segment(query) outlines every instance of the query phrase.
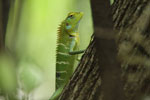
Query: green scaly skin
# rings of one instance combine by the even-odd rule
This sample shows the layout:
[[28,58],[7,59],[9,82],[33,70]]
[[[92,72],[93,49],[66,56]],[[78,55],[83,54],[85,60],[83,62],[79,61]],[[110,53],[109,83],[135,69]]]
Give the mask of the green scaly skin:
[[57,48],[56,57],[56,91],[53,95],[50,100],[58,100],[59,97],[65,85],[69,80],[73,72],[73,69],[75,61],[77,58],[76,54],[82,53],[84,51],[76,51],[78,50],[79,40],[78,25],[83,15],[83,13],[81,12],[70,12],[67,17],[61,24],[59,28],[57,44],[58,44]]

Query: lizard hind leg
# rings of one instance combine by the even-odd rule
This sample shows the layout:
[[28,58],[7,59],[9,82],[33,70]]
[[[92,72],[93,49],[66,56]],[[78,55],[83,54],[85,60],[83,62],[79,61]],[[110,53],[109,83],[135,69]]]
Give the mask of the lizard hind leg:
[[49,100],[58,100],[63,90],[64,86],[63,84],[61,87],[56,90]]

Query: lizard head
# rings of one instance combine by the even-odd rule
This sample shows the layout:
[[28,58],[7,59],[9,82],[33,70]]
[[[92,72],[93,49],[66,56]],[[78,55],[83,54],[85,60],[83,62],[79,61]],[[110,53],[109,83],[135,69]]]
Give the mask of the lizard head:
[[77,31],[79,21],[80,21],[83,15],[83,13],[81,12],[70,12],[65,20],[65,28],[68,33],[74,32]]

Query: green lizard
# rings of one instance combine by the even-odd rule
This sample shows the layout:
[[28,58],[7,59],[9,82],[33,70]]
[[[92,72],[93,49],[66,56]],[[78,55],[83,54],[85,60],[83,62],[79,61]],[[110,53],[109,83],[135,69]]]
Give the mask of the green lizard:
[[56,91],[53,95],[50,100],[57,100],[59,97],[65,85],[69,80],[69,79],[73,72],[73,68],[75,61],[77,58],[77,56],[75,54],[83,53],[84,51],[85,50],[80,51],[76,51],[78,50],[79,40],[78,26],[81,19],[83,15],[83,13],[81,12],[70,12],[67,17],[61,24],[59,28],[57,43],[58,47],[57,45],[56,60]]

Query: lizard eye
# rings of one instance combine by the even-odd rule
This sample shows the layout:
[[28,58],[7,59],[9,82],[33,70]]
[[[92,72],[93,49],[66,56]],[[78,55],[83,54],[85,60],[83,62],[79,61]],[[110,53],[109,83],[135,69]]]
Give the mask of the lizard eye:
[[71,17],[73,17],[73,15],[68,16]]
[[75,16],[73,15],[69,15],[68,18],[73,18]]

